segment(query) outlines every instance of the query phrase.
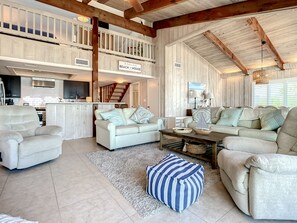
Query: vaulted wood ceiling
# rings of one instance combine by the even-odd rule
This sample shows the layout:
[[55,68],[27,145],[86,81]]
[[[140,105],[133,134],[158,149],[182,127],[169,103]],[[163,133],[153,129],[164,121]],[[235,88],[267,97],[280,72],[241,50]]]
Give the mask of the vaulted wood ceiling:
[[[219,26],[185,41],[186,44],[207,60],[222,73],[226,73],[241,72],[246,74],[261,67],[261,40],[265,40],[264,61],[263,65],[275,69],[283,69],[292,63],[297,63],[297,21],[296,16],[297,0],[211,0],[139,0],[145,10],[136,13],[127,0],[120,0],[36,0],[38,1],[64,9],[72,12],[90,17],[97,17],[102,21],[153,37],[156,37],[156,30],[166,28],[209,21],[214,21],[231,18],[231,19]],[[104,4],[108,6],[122,11],[125,18],[102,10],[99,3]],[[152,23],[154,27],[151,27],[129,20],[135,17],[138,17]]]

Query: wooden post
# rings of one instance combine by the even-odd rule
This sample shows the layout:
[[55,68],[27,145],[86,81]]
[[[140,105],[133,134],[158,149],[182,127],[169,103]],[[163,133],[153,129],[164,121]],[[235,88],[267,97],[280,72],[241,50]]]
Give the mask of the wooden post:
[[99,100],[99,94],[98,89],[99,91],[98,82],[98,67],[99,69],[98,62],[98,52],[99,48],[98,35],[98,19],[97,17],[93,17],[92,20],[92,26],[93,24],[92,33],[92,44],[93,48],[92,55],[92,101],[94,102],[98,102]]

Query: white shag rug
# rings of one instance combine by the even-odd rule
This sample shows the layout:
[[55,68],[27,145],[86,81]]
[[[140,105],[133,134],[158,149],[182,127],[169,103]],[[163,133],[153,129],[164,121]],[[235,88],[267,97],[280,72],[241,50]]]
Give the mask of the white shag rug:
[[145,217],[150,215],[164,205],[146,193],[146,167],[149,165],[154,165],[168,154],[173,153],[182,158],[191,162],[202,164],[205,170],[205,177],[204,188],[208,187],[220,181],[219,171],[218,169],[214,170],[211,167],[210,163],[209,163],[164,149],[165,150],[159,150],[159,143],[150,143],[152,144],[147,144],[130,147],[112,151],[110,151],[99,146],[99,151],[87,153],[87,156],[109,180],[131,204],[133,206],[140,216]]
[[0,214],[0,223],[39,223],[35,221],[33,222],[34,221],[29,221],[22,219],[19,217],[14,217],[4,214]]

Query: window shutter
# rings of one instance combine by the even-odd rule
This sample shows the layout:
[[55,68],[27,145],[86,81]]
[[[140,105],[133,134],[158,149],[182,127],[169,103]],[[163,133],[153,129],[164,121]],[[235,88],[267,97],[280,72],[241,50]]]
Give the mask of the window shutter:
[[267,103],[267,86],[269,85],[265,84],[256,84],[258,85],[254,85],[254,106],[265,106],[269,105]]
[[296,81],[294,82],[288,82],[287,85],[287,106],[290,107],[296,107],[297,105],[297,83]]
[[268,92],[269,96],[268,100],[268,104],[273,106],[280,107],[278,106],[283,106],[285,105],[284,100],[284,83],[282,82],[272,82],[274,83],[269,83]]

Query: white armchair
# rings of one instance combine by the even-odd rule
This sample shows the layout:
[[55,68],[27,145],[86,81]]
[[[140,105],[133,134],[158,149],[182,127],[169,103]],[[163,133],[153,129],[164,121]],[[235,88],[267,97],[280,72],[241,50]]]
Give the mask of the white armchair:
[[36,165],[56,158],[62,153],[62,136],[61,138],[62,128],[58,126],[47,126],[39,127],[39,119],[34,107],[26,106],[0,106],[0,164],[10,169],[21,169]]
[[291,220],[297,220],[297,214],[296,210],[297,204],[297,192],[295,188],[297,182],[297,106],[289,112],[285,121],[278,134],[277,141],[275,142],[268,141],[243,137],[226,137],[223,142],[225,147],[218,155],[218,164],[220,168],[220,172],[222,181],[234,201],[240,210],[256,219],[268,219]]

